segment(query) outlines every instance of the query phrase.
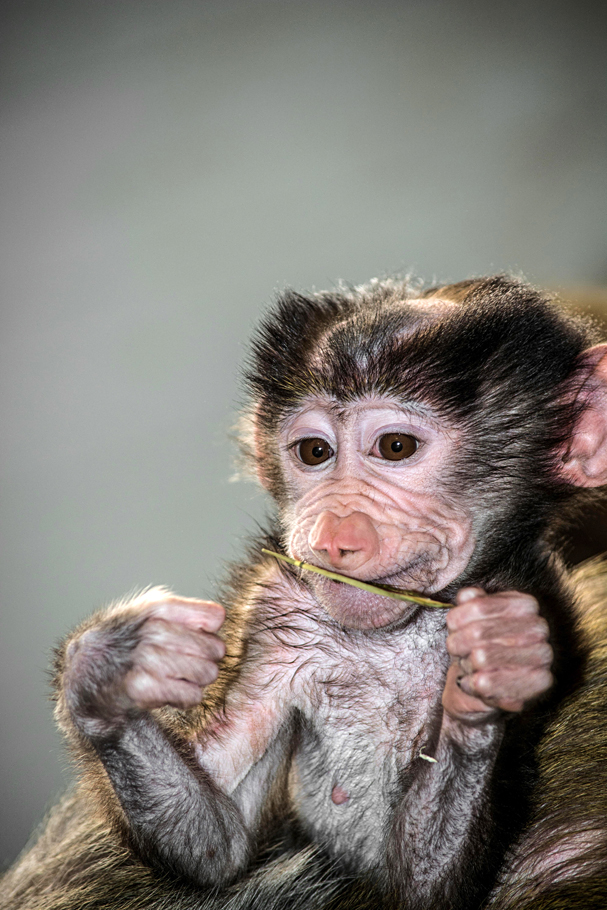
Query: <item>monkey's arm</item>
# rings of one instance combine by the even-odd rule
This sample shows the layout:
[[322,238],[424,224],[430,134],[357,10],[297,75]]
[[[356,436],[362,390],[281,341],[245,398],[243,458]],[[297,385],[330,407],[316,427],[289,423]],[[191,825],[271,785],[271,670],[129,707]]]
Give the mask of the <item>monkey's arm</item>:
[[548,629],[534,598],[511,591],[487,596],[483,590],[468,588],[458,593],[458,606],[449,612],[447,647],[454,660],[448,672],[442,698],[443,717],[432,761],[418,760],[405,795],[397,811],[390,845],[397,888],[406,896],[408,908],[471,908],[479,906],[487,893],[502,853],[499,842],[508,840],[505,831],[500,832],[494,805],[493,774],[506,724],[506,711],[517,712],[550,688],[552,651],[547,641]]
[[270,781],[281,759],[286,738],[277,706],[265,704],[263,713],[257,710],[258,725],[238,720],[223,731],[229,764],[230,738],[237,726],[241,748],[247,730],[255,732],[255,744],[246,750],[248,767],[241,770],[243,778],[254,764],[251,785],[242,787],[237,801],[229,796],[205,768],[194,742],[164,730],[151,710],[168,705],[184,708],[200,704],[204,688],[218,676],[217,662],[224,656],[224,644],[215,634],[223,620],[223,610],[219,605],[176,597],[157,589],[107,612],[69,639],[59,660],[57,713],[61,725],[85,752],[94,750],[102,762],[125,815],[130,839],[144,857],[200,884],[213,885],[232,879],[247,866]]
[[472,910],[480,905],[480,899],[488,891],[483,882],[487,870],[486,853],[492,839],[491,777],[503,735],[504,719],[498,718],[468,729],[445,713],[435,748],[420,749],[404,782],[406,792],[397,808],[388,843],[388,867],[393,886],[409,910]]

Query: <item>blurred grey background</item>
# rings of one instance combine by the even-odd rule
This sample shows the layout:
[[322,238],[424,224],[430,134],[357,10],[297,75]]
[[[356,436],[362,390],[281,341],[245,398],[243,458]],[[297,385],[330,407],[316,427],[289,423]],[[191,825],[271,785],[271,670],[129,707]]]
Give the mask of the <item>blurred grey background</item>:
[[2,286],[0,664],[0,864],[9,863],[69,776],[61,742],[53,728],[46,675],[51,646],[91,609],[139,586],[162,582],[186,594],[212,596],[224,561],[240,553],[242,537],[264,513],[263,497],[248,483],[230,483],[233,446],[227,438],[241,394],[236,380],[251,327],[276,290],[288,284],[303,289],[411,270],[424,279],[453,280],[494,270],[515,270],[533,281],[592,297],[592,287],[607,284],[607,69],[605,4],[431,0],[352,2],[275,0],[83,0],[21,1],[2,5],[0,34],[1,113],[0,204]]

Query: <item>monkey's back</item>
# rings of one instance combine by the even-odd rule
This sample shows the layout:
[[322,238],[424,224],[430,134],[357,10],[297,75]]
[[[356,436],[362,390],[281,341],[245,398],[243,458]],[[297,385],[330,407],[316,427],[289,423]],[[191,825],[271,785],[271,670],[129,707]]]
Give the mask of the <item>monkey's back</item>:
[[539,773],[532,821],[506,864],[507,872],[491,906],[500,910],[515,907],[519,910],[562,910],[579,907],[588,910],[603,910],[607,905],[607,560],[598,558],[581,565],[573,574],[577,595],[577,615],[581,637],[587,643],[588,652],[583,685],[562,705],[556,717],[547,729],[538,749]]

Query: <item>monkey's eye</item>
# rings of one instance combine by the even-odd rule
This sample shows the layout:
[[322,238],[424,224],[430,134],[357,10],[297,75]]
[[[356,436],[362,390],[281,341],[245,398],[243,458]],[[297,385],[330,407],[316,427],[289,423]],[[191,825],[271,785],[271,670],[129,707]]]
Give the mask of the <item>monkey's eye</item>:
[[411,435],[398,433],[388,433],[381,436],[378,441],[378,448],[382,457],[388,460],[399,461],[410,457],[417,451],[419,443],[417,439]]
[[299,458],[305,465],[317,465],[323,463],[333,456],[334,453],[327,441],[321,438],[308,438],[302,440],[297,444],[296,449]]

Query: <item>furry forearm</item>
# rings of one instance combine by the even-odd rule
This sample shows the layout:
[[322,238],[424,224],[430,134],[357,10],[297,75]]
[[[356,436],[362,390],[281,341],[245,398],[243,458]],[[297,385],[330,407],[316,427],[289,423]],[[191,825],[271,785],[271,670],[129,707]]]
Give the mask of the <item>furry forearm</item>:
[[482,726],[465,728],[445,715],[433,762],[420,758],[405,796],[398,807],[388,846],[389,862],[393,888],[405,898],[408,910],[426,910],[429,906],[436,910],[471,910],[480,905],[486,891],[483,881],[489,860],[491,837],[488,820],[493,816],[488,810],[491,777],[503,733],[503,721],[495,721]]
[[134,844],[145,858],[201,885],[217,885],[231,880],[247,867],[250,851],[249,836],[239,811],[230,798],[221,792],[204,772],[188,765],[175,750],[163,732],[149,715],[144,715],[130,723],[117,738],[99,740],[95,746],[121,804],[128,818]]

